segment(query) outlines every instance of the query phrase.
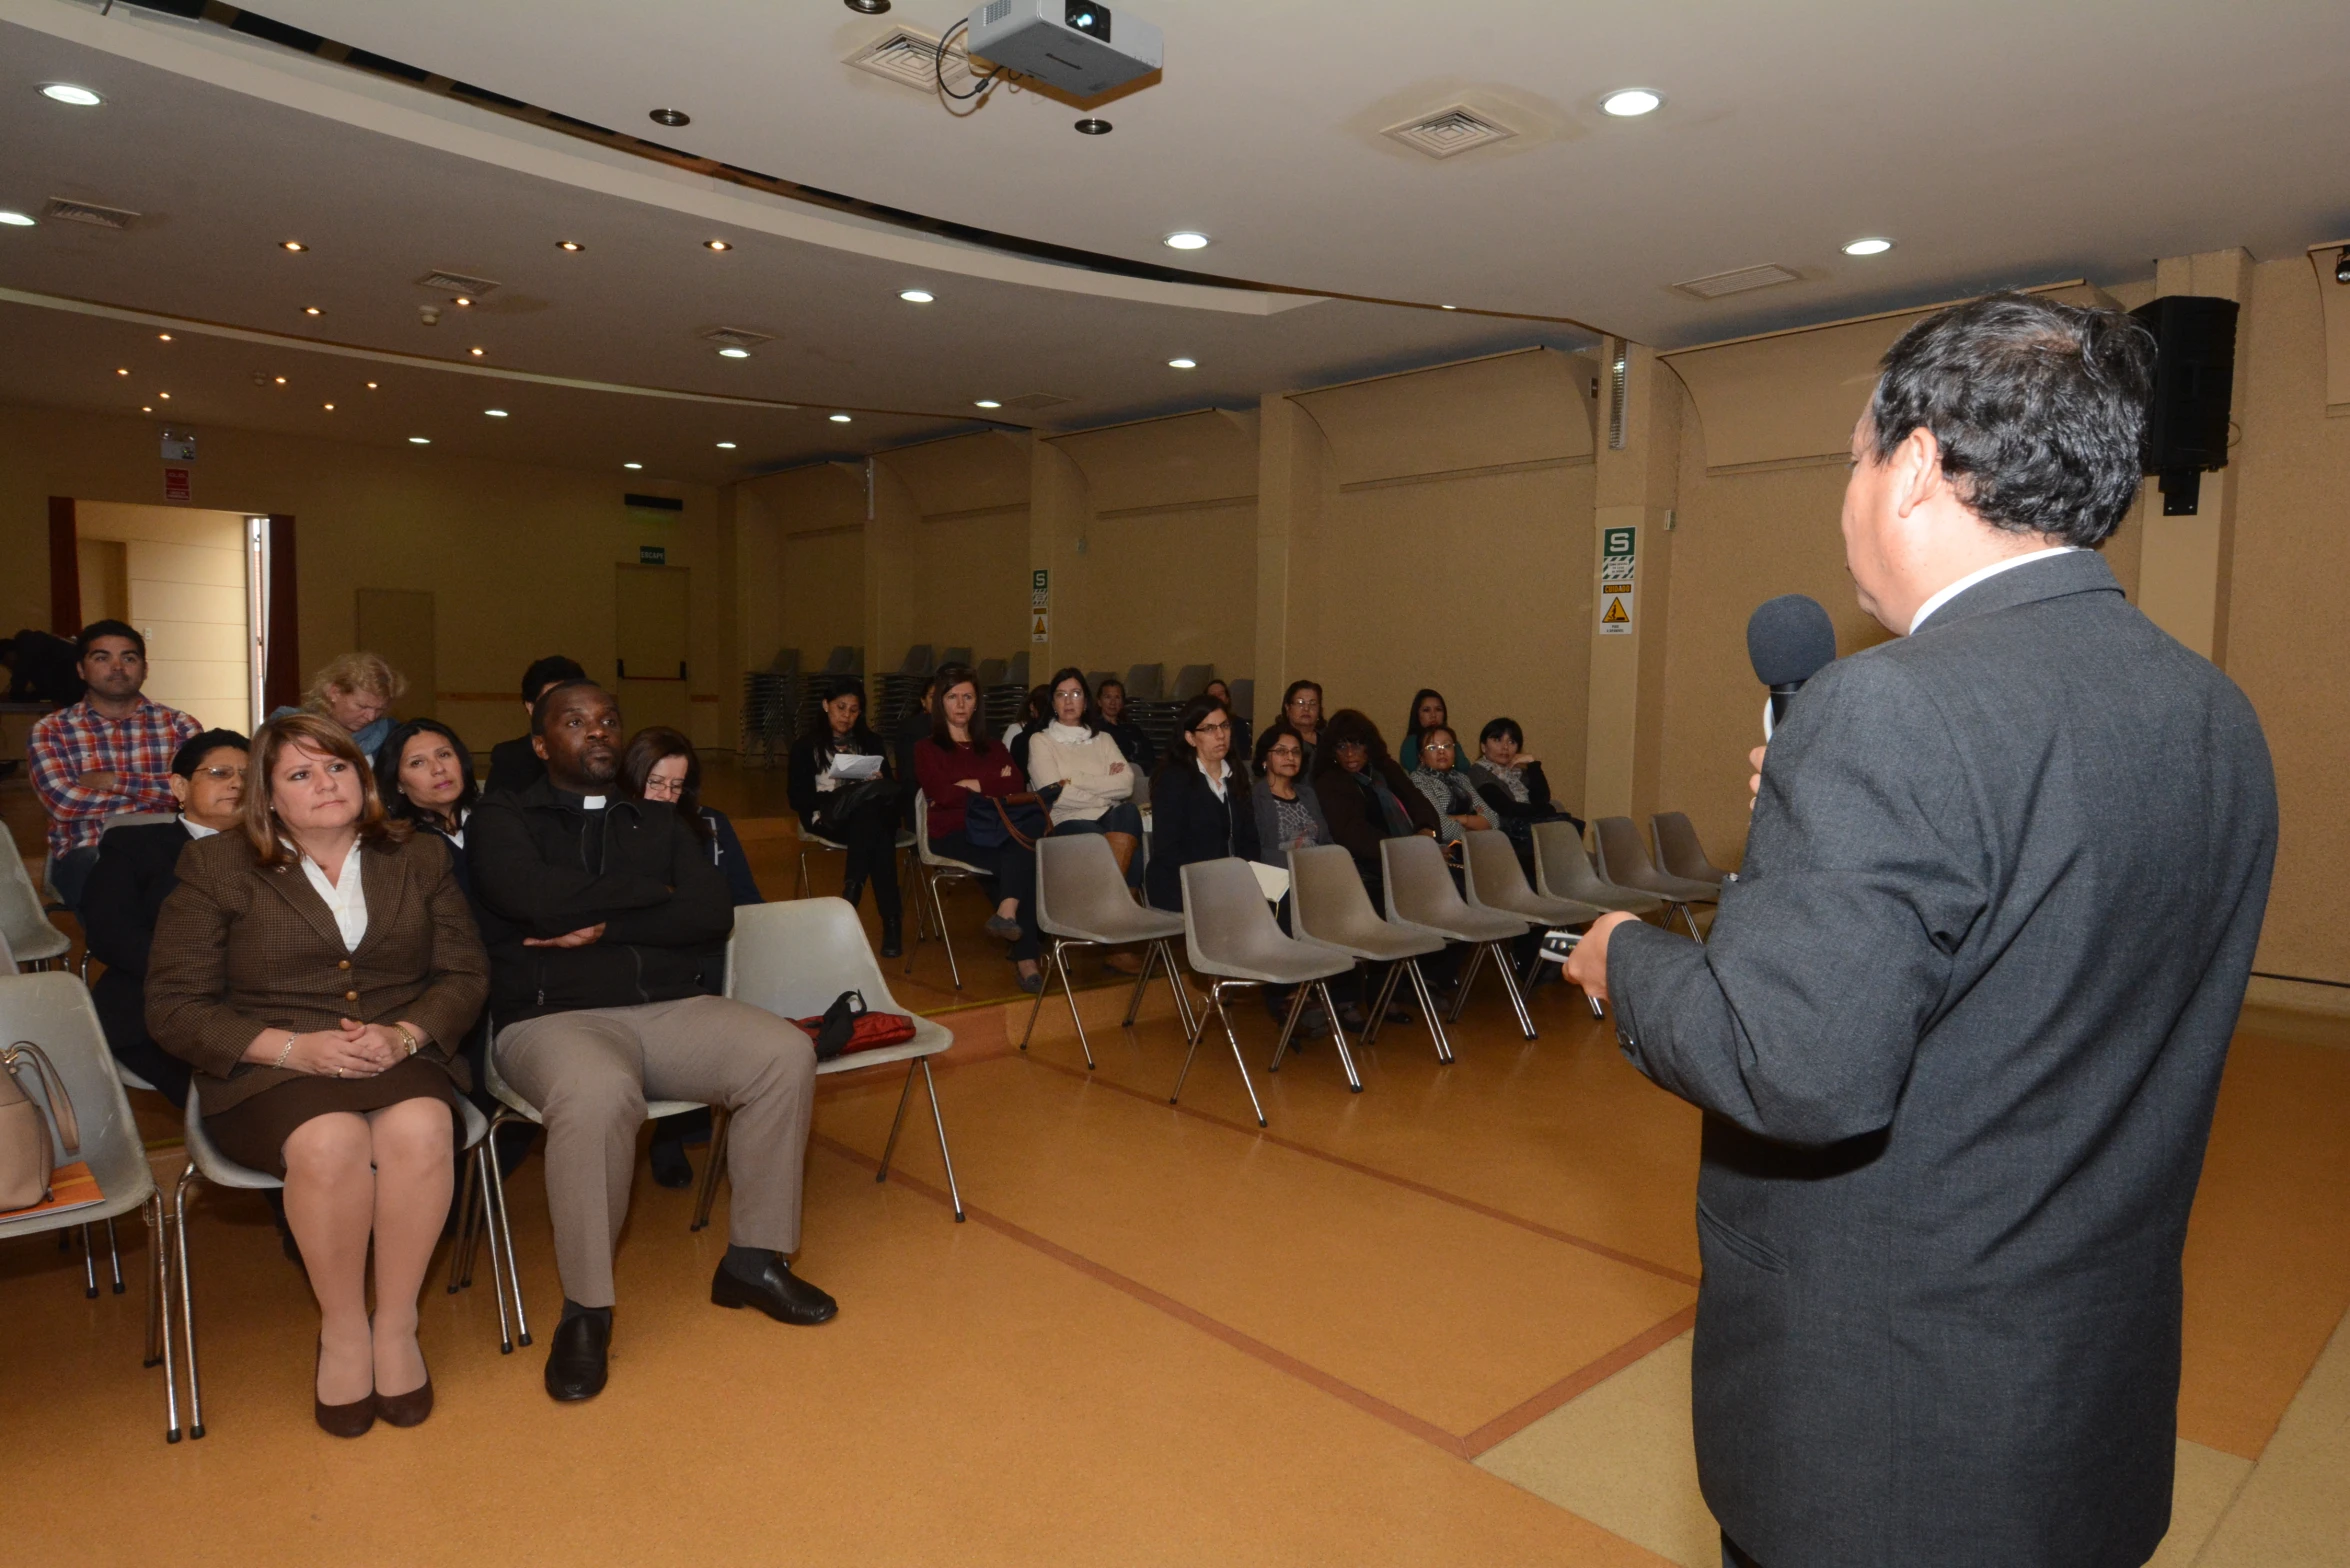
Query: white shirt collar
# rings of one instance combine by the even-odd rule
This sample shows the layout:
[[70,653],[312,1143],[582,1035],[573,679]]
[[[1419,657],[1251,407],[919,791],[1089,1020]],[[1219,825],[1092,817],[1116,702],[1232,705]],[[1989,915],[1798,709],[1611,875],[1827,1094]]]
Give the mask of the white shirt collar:
[[321,867],[305,853],[301,857],[301,866],[306,878],[330,911],[347,951],[355,951],[367,931],[368,913],[364,894],[361,858],[362,844],[355,837],[333,882],[329,883]]
[[180,819],[181,824],[192,839],[200,839],[216,835],[220,830],[206,826],[183,816]]
[[582,805],[585,810],[596,811],[606,809],[608,796],[600,795],[582,796]]
[[2007,557],[1976,570],[1941,589],[1926,600],[1913,617],[1907,632],[1913,636],[1930,617],[1954,597],[1980,583],[2014,568],[2077,550],[2076,546],[2058,545]]
[[1228,759],[1219,762],[1219,772],[1211,774],[1204,763],[1199,763],[1200,770],[1217,798],[1221,800],[1227,798],[1227,786],[1225,782],[1231,775],[1231,765]]

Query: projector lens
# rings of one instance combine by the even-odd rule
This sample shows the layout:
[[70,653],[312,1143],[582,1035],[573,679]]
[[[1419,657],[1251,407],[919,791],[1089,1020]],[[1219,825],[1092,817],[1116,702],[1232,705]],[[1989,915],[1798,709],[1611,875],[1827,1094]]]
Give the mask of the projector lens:
[[1067,0],[1065,8],[1065,22],[1070,29],[1095,37],[1106,43],[1111,40],[1112,18],[1108,8],[1083,0]]

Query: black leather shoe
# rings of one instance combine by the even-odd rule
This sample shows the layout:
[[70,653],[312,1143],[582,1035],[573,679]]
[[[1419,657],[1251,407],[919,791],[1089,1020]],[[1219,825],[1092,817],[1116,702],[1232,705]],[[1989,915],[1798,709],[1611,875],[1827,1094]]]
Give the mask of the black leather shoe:
[[656,1139],[650,1144],[649,1161],[653,1178],[659,1186],[669,1189],[683,1189],[693,1185],[694,1175],[690,1162],[684,1151],[683,1140]]
[[839,896],[854,908],[861,902],[864,884],[862,878],[846,879]]
[[605,1388],[608,1372],[609,1325],[600,1315],[586,1314],[560,1322],[555,1330],[543,1377],[550,1397],[559,1402],[574,1402],[592,1398]]
[[791,1273],[788,1263],[779,1256],[772,1257],[756,1283],[744,1281],[721,1264],[712,1280],[711,1301],[727,1308],[756,1307],[778,1321],[799,1326],[811,1326],[827,1322],[837,1315],[837,1302],[824,1291]]
[[884,958],[894,958],[903,956],[902,919],[896,916],[883,916],[882,921],[882,936],[880,956]]

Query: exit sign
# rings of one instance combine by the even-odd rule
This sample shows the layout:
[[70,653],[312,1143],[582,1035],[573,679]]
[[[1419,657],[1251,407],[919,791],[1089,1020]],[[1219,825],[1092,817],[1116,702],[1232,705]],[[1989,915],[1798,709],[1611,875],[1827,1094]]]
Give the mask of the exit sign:
[[666,551],[664,546],[650,545],[639,545],[639,564],[657,566],[666,565]]

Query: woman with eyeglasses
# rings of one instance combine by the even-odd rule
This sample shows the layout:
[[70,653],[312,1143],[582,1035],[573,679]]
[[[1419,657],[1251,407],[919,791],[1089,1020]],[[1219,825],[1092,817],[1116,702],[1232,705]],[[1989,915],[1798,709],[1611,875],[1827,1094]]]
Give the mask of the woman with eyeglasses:
[[1185,864],[1224,858],[1258,859],[1257,825],[1245,768],[1235,768],[1229,759],[1232,725],[1228,708],[1220,700],[1204,695],[1187,702],[1178,719],[1176,733],[1152,785],[1153,839],[1147,878],[1148,901],[1155,907],[1176,912],[1183,908],[1181,870]]
[[1132,801],[1137,775],[1103,721],[1081,670],[1072,666],[1058,671],[1050,683],[1050,722],[1030,738],[1026,768],[1031,787],[1041,792],[1056,784],[1062,787],[1049,806],[1054,833],[1097,833],[1105,837],[1129,886],[1140,884],[1136,853],[1142,834],[1141,814]]
[[[1287,872],[1291,849],[1335,843],[1312,783],[1304,776],[1306,753],[1304,740],[1286,719],[1278,719],[1259,740],[1254,760],[1261,782],[1251,792],[1256,823],[1259,861]],[[1286,1020],[1294,987],[1267,986],[1259,988],[1269,1015],[1278,1022]],[[1317,1002],[1300,1017],[1299,1038],[1322,1038],[1330,1032],[1330,1021]],[[1355,985],[1353,974],[1334,982],[1342,1003],[1353,1001]],[[1285,930],[1290,930],[1289,905],[1285,897],[1278,912]]]
[[1462,843],[1467,832],[1489,830],[1494,824],[1485,813],[1479,792],[1471,776],[1458,765],[1458,742],[1451,728],[1439,722],[1423,731],[1417,743],[1419,760],[1406,775],[1438,814],[1438,838],[1449,849]]
[[631,738],[620,769],[624,789],[639,800],[669,804],[708,851],[713,862],[726,877],[735,906],[766,902],[750,869],[740,841],[725,813],[702,805],[699,798],[700,772],[696,751],[690,739],[672,728],[654,725]]
[[1316,761],[1323,720],[1322,712],[1323,692],[1318,683],[1301,678],[1290,683],[1284,692],[1280,718],[1298,732],[1304,746],[1306,774],[1310,777],[1316,770]]

